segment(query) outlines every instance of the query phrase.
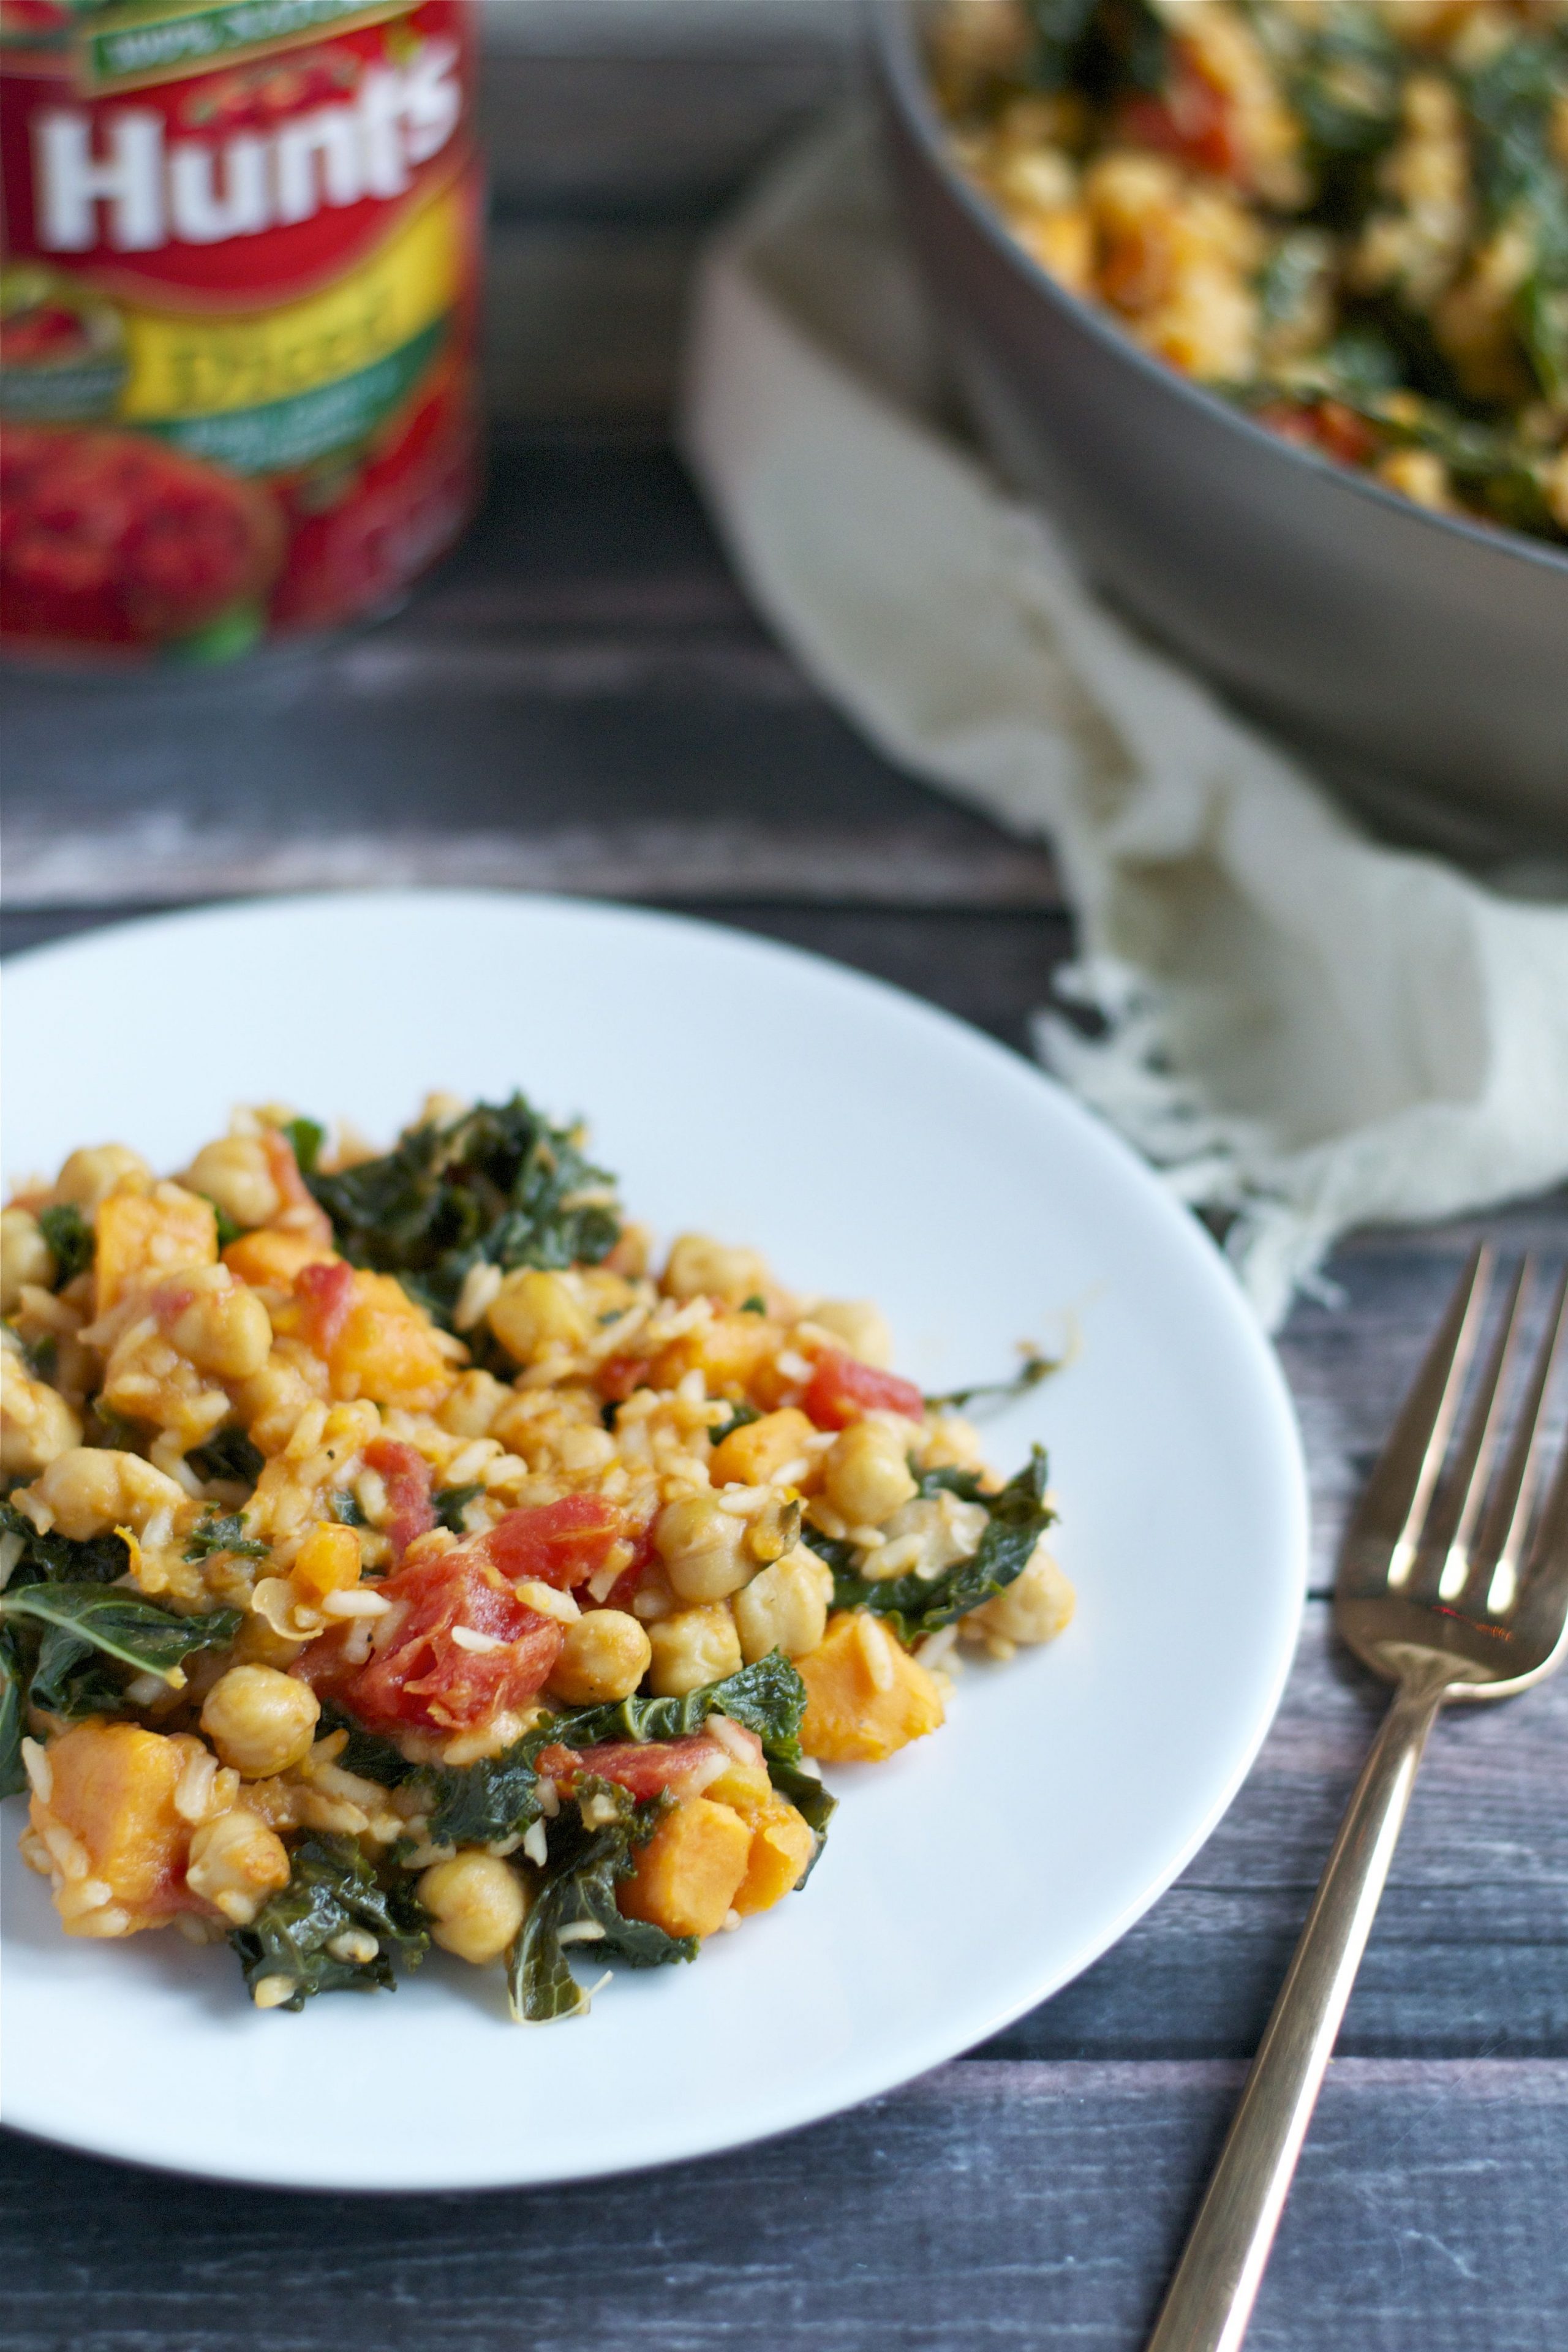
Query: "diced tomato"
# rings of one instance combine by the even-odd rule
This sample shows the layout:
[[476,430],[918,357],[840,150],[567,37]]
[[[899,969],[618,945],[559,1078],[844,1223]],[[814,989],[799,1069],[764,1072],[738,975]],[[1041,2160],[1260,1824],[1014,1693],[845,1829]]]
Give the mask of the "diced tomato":
[[639,1803],[668,1790],[677,1796],[694,1796],[721,1774],[731,1759],[726,1748],[710,1737],[696,1733],[672,1742],[612,1743],[577,1751],[557,1744],[542,1750],[535,1763],[538,1772],[569,1787],[579,1779],[596,1776],[626,1788]]
[[333,1238],[331,1221],[304,1181],[289,1137],[274,1127],[263,1129],[261,1139],[272,1180],[284,1205],[273,1222],[287,1230],[300,1233],[331,1247]]
[[466,1546],[512,1582],[538,1581],[560,1590],[571,1590],[607,1564],[613,1546],[626,1538],[626,1520],[616,1505],[601,1496],[575,1493],[548,1504],[520,1508],[505,1515],[495,1527]]
[[624,1403],[647,1377],[648,1359],[631,1356],[611,1356],[599,1369],[596,1384],[600,1392],[608,1402]]
[[400,1562],[408,1546],[436,1525],[436,1514],[431,1496],[432,1468],[411,1444],[379,1436],[365,1448],[365,1464],[383,1478],[391,1509],[381,1528],[391,1544],[394,1564]]
[[802,1401],[805,1412],[818,1429],[842,1429],[871,1411],[889,1411],[917,1421],[923,1417],[924,1402],[921,1391],[911,1382],[872,1367],[839,1351],[826,1351],[817,1357],[812,1378]]
[[1275,401],[1258,410],[1258,420],[1282,437],[1352,467],[1364,465],[1377,448],[1377,436],[1368,422],[1340,402],[1326,400],[1312,404]]
[[[437,1732],[471,1728],[505,1710],[518,1710],[535,1699],[556,1664],[563,1636],[562,1624],[521,1602],[503,1577],[470,1544],[404,1567],[381,1582],[379,1592],[403,1612],[389,1641],[365,1664],[344,1675],[341,1670],[341,1642],[335,1633],[310,1646],[293,1670],[313,1683],[327,1681],[353,1713],[373,1729],[408,1727]],[[501,1646],[475,1652],[453,1638],[458,1628],[489,1638]]]
[[304,1337],[313,1350],[323,1358],[328,1357],[351,1307],[353,1297],[353,1269],[343,1259],[314,1262],[302,1267],[294,1279],[294,1296],[303,1307]]
[[1237,131],[1235,109],[1229,96],[1211,83],[1181,43],[1176,44],[1177,64],[1167,89],[1159,96],[1140,96],[1125,101],[1116,121],[1119,137],[1130,144],[1174,155],[1204,171],[1224,179],[1241,180],[1245,175],[1247,159]]
[[656,1558],[651,1522],[640,1530],[626,1529],[626,1540],[633,1549],[632,1558],[600,1601],[590,1591],[584,1591],[579,1597],[579,1604],[585,1612],[600,1607],[628,1612]]

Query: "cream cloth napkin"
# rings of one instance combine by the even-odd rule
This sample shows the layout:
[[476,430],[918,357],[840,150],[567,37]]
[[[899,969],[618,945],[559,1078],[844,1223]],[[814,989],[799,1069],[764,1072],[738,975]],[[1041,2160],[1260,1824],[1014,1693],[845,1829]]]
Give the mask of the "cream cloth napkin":
[[1081,953],[1061,990],[1103,1016],[1097,1034],[1046,1008],[1034,1024],[1040,1058],[1151,1159],[1184,1199],[1233,1213],[1226,1244],[1247,1292],[1271,1326],[1343,1230],[1370,1222],[1437,1218],[1551,1185],[1568,1176],[1568,909],[1506,898],[1436,858],[1379,846],[1334,805],[1293,761],[1148,646],[1087,591],[1047,525],[1002,490],[945,411],[928,323],[868,125],[839,124],[776,167],[710,247],[700,272],[684,394],[684,444],[738,570],[814,680],[890,758],[1018,831],[1049,838],[1079,921]]

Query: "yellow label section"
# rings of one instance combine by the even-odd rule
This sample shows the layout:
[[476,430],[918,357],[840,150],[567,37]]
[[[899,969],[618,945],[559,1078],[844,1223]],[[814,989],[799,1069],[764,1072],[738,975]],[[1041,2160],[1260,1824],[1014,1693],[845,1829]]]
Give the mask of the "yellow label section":
[[461,289],[464,262],[464,223],[460,191],[454,188],[416,215],[350,276],[309,299],[239,318],[193,318],[130,311],[124,314],[129,372],[119,410],[125,421],[167,424],[272,404],[334,383],[361,372],[410,341],[451,308]]

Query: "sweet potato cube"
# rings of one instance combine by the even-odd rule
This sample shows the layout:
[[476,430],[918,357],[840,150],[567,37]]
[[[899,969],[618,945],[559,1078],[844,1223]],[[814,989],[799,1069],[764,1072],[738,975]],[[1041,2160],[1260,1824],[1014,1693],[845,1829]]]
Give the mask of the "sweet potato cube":
[[756,1313],[718,1313],[664,1349],[655,1361],[651,1377],[656,1387],[670,1387],[692,1369],[702,1370],[711,1394],[725,1389],[748,1389],[765,1365],[770,1367],[784,1337],[781,1327]]
[[311,1601],[334,1591],[352,1588],[359,1582],[362,1564],[359,1538],[353,1528],[320,1521],[306,1538],[295,1559],[291,1573],[293,1581]]
[[731,1808],[700,1796],[679,1802],[665,1816],[650,1839],[637,1851],[635,1872],[619,1885],[618,1906],[625,1916],[657,1926],[674,1937],[710,1936],[722,1927],[747,1872],[752,1835],[748,1824]]
[[393,1276],[361,1271],[354,1274],[353,1300],[328,1352],[333,1394],[342,1399],[365,1398],[413,1411],[429,1411],[442,1402],[454,1381],[455,1370],[438,1349],[431,1325]]
[[[114,1932],[125,1933],[160,1923],[185,1906],[184,1874],[191,1831],[174,1805],[174,1791],[187,1761],[187,1745],[127,1723],[89,1721],[74,1727],[47,1748],[52,1787],[47,1805],[34,1793],[31,1823],[63,1868],[61,1854],[50,1842],[50,1830],[63,1830],[85,1853],[90,1878],[110,1887],[113,1908],[129,1916]],[[69,1900],[73,1878],[68,1869],[59,1902],[66,1933],[104,1934],[91,1909],[81,1914]]]
[[700,1792],[711,1801],[726,1805],[750,1822],[760,1817],[774,1798],[774,1790],[764,1763],[744,1763],[731,1758],[719,1776],[703,1786]]
[[100,1204],[95,1216],[95,1311],[100,1317],[119,1302],[133,1286],[180,1269],[215,1264],[217,1253],[216,1212],[208,1202],[172,1182],[162,1182],[148,1192],[115,1192]]
[[857,1611],[834,1614],[819,1648],[795,1662],[807,1689],[807,1706],[800,1735],[805,1752],[826,1762],[883,1760],[904,1746],[940,1727],[945,1717],[942,1689],[931,1675],[897,1643],[871,1612]]
[[743,1917],[771,1907],[798,1885],[815,1853],[816,1836],[803,1816],[783,1799],[775,1797],[754,1822],[745,1875],[733,1899],[733,1907]]
[[803,1454],[805,1445],[815,1434],[813,1424],[797,1408],[784,1408],[734,1431],[715,1448],[709,1468],[715,1487],[728,1484],[760,1485],[773,1477],[783,1465]]
[[330,1261],[335,1254],[332,1249],[302,1234],[262,1228],[244,1234],[223,1249],[223,1261],[238,1278],[255,1286],[290,1291],[297,1275],[306,1265]]

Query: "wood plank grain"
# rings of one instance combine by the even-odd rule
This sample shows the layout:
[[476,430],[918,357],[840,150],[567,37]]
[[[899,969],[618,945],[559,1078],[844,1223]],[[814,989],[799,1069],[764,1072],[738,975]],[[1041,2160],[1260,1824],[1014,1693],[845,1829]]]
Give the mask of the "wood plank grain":
[[[369,2201],[216,2189],[132,2174],[0,2137],[0,2258],[6,2278],[6,2352],[339,2352],[344,2342],[371,2342],[382,2352],[574,2352],[600,2342],[651,2352],[712,2352],[748,2342],[795,2352],[894,2352],[894,2347],[1072,2347],[1075,2352],[1131,2352],[1142,2336],[1240,2077],[1224,2064],[986,2064],[949,2067],[900,2093],[786,2140],[658,2175],[542,2192]],[[1249,2342],[1257,2352],[1555,2352],[1568,2321],[1568,2064],[1423,2065],[1349,2061],[1332,2068]]]

